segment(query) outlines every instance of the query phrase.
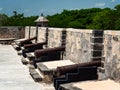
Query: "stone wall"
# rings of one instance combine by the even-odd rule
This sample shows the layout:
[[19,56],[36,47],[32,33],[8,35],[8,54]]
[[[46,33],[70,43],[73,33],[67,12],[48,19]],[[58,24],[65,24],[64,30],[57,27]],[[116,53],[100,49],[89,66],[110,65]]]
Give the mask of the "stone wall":
[[120,80],[120,31],[105,31],[104,34],[104,39],[105,37],[104,42],[104,52],[105,62],[104,66],[105,70],[105,74],[107,78],[111,78],[115,80]]
[[47,41],[48,45],[47,46],[51,48],[52,47],[57,47],[61,46],[62,36],[62,31],[64,31],[64,29],[62,28],[48,28],[48,32],[46,32],[47,30],[47,28],[45,27],[38,27],[38,34],[36,34],[36,29],[37,31],[36,27],[31,26],[29,29],[28,25],[25,29],[25,34],[26,32],[25,37],[30,36],[28,37],[33,37],[37,35],[37,42],[42,42],[46,41],[46,36],[47,38],[46,33],[49,33],[48,34],[48,43]]
[[[62,31],[67,31],[66,34],[66,50],[64,54],[64,58],[62,59],[68,59],[76,63],[80,63],[85,62],[92,61],[92,53],[91,42],[91,38],[93,34],[93,30],[80,29],[66,28],[68,29],[60,28],[48,28],[48,47],[56,47],[61,46],[62,38]],[[102,66],[105,70],[105,73],[104,73],[107,78],[110,78],[116,80],[120,80],[120,31],[113,31],[108,30],[104,31],[104,39],[103,46],[104,44],[103,50],[103,54],[102,52],[104,59],[104,65]],[[39,27],[38,30],[38,42],[41,42],[46,41],[46,28],[44,27]],[[36,35],[35,28],[37,27],[32,28],[30,32],[31,34],[29,35],[33,36]],[[27,35],[29,34],[24,34]],[[26,30],[28,30],[27,28]]]
[[38,30],[38,34],[37,39],[38,37],[37,42],[42,42],[46,41],[45,34],[46,36],[46,28],[44,27],[39,27]]
[[[25,38],[31,38],[35,36],[36,36],[36,27],[34,26],[26,26],[25,29]],[[33,40],[33,43],[37,41]]]
[[49,48],[53,47],[57,47],[61,46],[61,45],[62,41],[61,43],[62,39],[62,31],[65,29],[61,28],[48,28],[48,47],[51,47]]
[[20,27],[19,25],[19,27],[13,26],[4,26],[0,27],[0,38],[19,38],[17,39],[22,38],[26,37],[25,36],[25,28],[24,27]]
[[29,38],[29,36],[30,30],[29,32],[30,28],[31,27],[27,26],[25,28],[25,38]]
[[86,30],[78,29],[74,29],[70,28],[72,29],[67,29],[67,33],[66,44],[66,59],[70,59],[72,61],[76,63],[86,62],[91,61],[91,42],[90,37],[91,39],[92,30]]
[[37,36],[36,35],[36,27],[32,26],[30,28],[30,38]]

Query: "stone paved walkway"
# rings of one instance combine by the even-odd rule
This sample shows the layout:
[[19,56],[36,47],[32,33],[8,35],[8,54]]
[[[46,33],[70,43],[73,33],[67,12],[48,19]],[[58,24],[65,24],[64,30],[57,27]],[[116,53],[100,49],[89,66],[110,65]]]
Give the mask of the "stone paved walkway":
[[20,59],[21,59],[17,54],[15,50],[14,50],[12,46],[8,45],[0,45],[0,90],[45,90],[41,88],[44,87],[39,84],[40,83],[35,83],[29,74],[28,67],[25,66],[21,63]]

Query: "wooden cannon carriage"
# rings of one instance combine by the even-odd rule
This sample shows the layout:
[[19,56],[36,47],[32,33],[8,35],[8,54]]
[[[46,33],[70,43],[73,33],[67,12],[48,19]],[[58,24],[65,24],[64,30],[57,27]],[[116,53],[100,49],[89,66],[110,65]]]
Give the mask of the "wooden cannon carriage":
[[22,49],[20,48],[27,44],[32,44],[32,40],[36,40],[38,38],[36,36],[28,39],[22,40],[18,41],[20,40],[16,41],[15,40],[16,45],[18,46],[14,47],[17,51],[20,51]]
[[65,51],[65,46],[59,46],[61,47],[48,48],[39,50],[35,50],[34,54],[35,56],[35,60],[33,60],[33,64],[35,67],[36,68],[37,67],[36,63],[41,62],[49,61],[56,60],[61,60],[61,52]]
[[64,84],[67,83],[80,81],[91,80],[98,79],[97,71],[97,67],[101,66],[101,60],[97,61],[95,61],[83,63],[71,65],[58,67],[57,68],[56,72],[54,74],[54,81],[53,79],[55,89],[57,90],[61,90],[60,84]]
[[22,51],[23,58],[24,56],[26,59],[26,53],[33,52],[38,49],[43,49],[43,45],[46,45],[48,43],[44,42],[39,42],[41,43],[30,44],[24,45],[24,49]]

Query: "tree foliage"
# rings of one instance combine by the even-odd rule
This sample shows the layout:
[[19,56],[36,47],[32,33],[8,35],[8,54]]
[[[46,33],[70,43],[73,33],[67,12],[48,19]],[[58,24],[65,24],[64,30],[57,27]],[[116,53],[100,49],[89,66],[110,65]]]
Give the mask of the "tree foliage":
[[0,14],[0,25],[5,26],[34,26],[35,24],[35,22],[34,22],[38,17],[39,16],[35,16],[25,17],[23,13],[17,13],[17,11],[13,11],[13,15],[9,17],[8,16],[4,14]]
[[120,30],[120,5],[117,5],[113,8],[115,9],[107,8],[102,8],[104,9],[98,8],[83,9],[77,10],[63,10],[63,12],[62,13],[50,16],[47,16],[47,17],[50,21],[49,26],[52,27],[66,27],[64,28],[68,27],[73,28],[90,29],[105,29],[103,30],[109,29],[113,30],[117,29],[115,30]]
[[[102,8],[104,9],[98,8],[83,9],[77,10],[64,10],[60,13],[59,13],[52,15],[48,15],[47,18],[49,21],[49,27],[53,27],[68,28],[73,28],[90,29],[105,29],[103,30],[109,29],[113,30],[117,29],[115,30],[120,30],[120,4],[117,5],[113,8],[115,9],[107,8]],[[0,25],[7,26],[34,26],[35,24],[34,22],[38,17],[39,16],[35,16],[25,17],[23,13],[17,13],[17,11],[13,11],[13,15],[9,17],[8,16],[4,14],[0,14]]]

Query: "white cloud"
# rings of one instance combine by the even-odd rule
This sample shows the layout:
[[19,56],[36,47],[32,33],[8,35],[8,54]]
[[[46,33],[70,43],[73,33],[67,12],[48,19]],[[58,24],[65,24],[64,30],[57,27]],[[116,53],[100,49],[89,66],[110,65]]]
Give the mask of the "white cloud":
[[2,9],[4,8],[0,8],[0,11],[4,10]]
[[111,0],[111,2],[115,2],[117,0]]
[[105,6],[105,3],[103,2],[101,3],[96,3],[95,6],[100,7]]

